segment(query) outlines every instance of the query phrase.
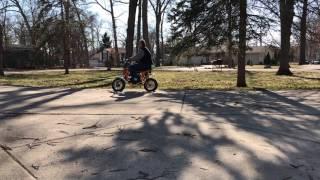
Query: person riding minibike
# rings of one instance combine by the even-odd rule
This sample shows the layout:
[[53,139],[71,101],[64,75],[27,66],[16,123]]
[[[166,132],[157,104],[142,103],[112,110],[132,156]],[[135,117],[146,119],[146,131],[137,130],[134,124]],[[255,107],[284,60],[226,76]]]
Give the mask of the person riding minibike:
[[135,62],[135,63],[129,66],[129,69],[132,81],[137,81],[141,78],[139,78],[139,73],[145,71],[151,71],[153,62],[152,61],[152,56],[149,49],[146,47],[146,43],[143,39],[139,41],[139,49],[138,53],[134,56],[129,58],[129,60]]
[[140,40],[139,45],[139,50],[136,56],[130,58],[124,63],[123,77],[116,77],[114,81],[112,83],[112,89],[116,92],[121,92],[125,89],[126,85],[126,83],[135,84],[142,84],[147,92],[154,92],[156,91],[158,87],[158,83],[155,79],[151,77],[152,64],[153,64],[151,56],[151,54],[148,48],[146,48],[146,44],[144,40]]

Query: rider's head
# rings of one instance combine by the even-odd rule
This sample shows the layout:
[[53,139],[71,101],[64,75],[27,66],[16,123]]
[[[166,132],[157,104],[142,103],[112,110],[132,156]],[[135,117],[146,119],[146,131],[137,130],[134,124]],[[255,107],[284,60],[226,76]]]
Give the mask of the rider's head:
[[141,48],[145,48],[146,47],[146,43],[145,40],[141,39],[139,42],[139,47]]

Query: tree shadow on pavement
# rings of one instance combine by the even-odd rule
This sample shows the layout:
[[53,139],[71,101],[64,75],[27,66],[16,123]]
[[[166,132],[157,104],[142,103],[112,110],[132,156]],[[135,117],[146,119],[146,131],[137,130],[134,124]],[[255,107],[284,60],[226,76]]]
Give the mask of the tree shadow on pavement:
[[115,98],[115,102],[122,102],[127,101],[131,99],[135,99],[141,97],[142,97],[147,94],[146,92],[142,92],[136,91],[137,92],[133,91],[129,91],[131,92],[123,92],[115,94],[111,97],[114,97]]
[[[280,94],[269,91],[249,92],[188,91],[185,95],[182,114],[165,111],[158,116],[145,116],[140,125],[120,129],[112,135],[112,148],[102,149],[90,145],[81,148],[69,147],[58,152],[65,157],[60,163],[80,162],[84,166],[91,170],[90,174],[74,173],[67,174],[66,178],[71,179],[83,178],[88,179],[320,179],[320,158],[318,153],[320,149],[319,118],[320,112],[318,108],[302,103]],[[174,101],[179,101],[178,96],[171,94],[156,94],[155,96]]]
[[[79,91],[82,89],[49,89],[43,88],[21,87],[16,90],[5,92],[1,92],[0,97],[0,112],[5,113],[0,115],[2,121],[8,120],[26,113],[30,110],[40,107],[45,104],[52,101],[66,97]],[[46,91],[37,92],[37,90],[42,90],[41,89]],[[29,91],[34,93],[25,93]],[[34,100],[38,98],[40,100]],[[31,103],[25,103],[30,102]]]

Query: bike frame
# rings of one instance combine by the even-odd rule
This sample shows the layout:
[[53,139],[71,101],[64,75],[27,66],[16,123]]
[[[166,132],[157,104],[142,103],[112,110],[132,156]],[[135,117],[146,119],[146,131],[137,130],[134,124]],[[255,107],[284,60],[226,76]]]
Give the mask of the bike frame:
[[[147,71],[143,71],[139,73],[140,77],[140,80],[143,85],[148,78],[149,78],[150,72],[148,69]],[[128,67],[125,67],[123,71],[123,78],[128,82],[130,82],[129,75],[130,77],[130,72]]]

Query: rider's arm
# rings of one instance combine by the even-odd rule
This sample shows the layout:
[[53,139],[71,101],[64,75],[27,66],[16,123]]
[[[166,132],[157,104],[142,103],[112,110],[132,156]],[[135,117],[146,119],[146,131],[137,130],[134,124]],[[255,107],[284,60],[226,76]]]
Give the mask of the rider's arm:
[[144,55],[145,55],[143,50],[139,50],[137,54],[129,59],[132,61],[134,61],[139,62],[142,58],[143,60]]

